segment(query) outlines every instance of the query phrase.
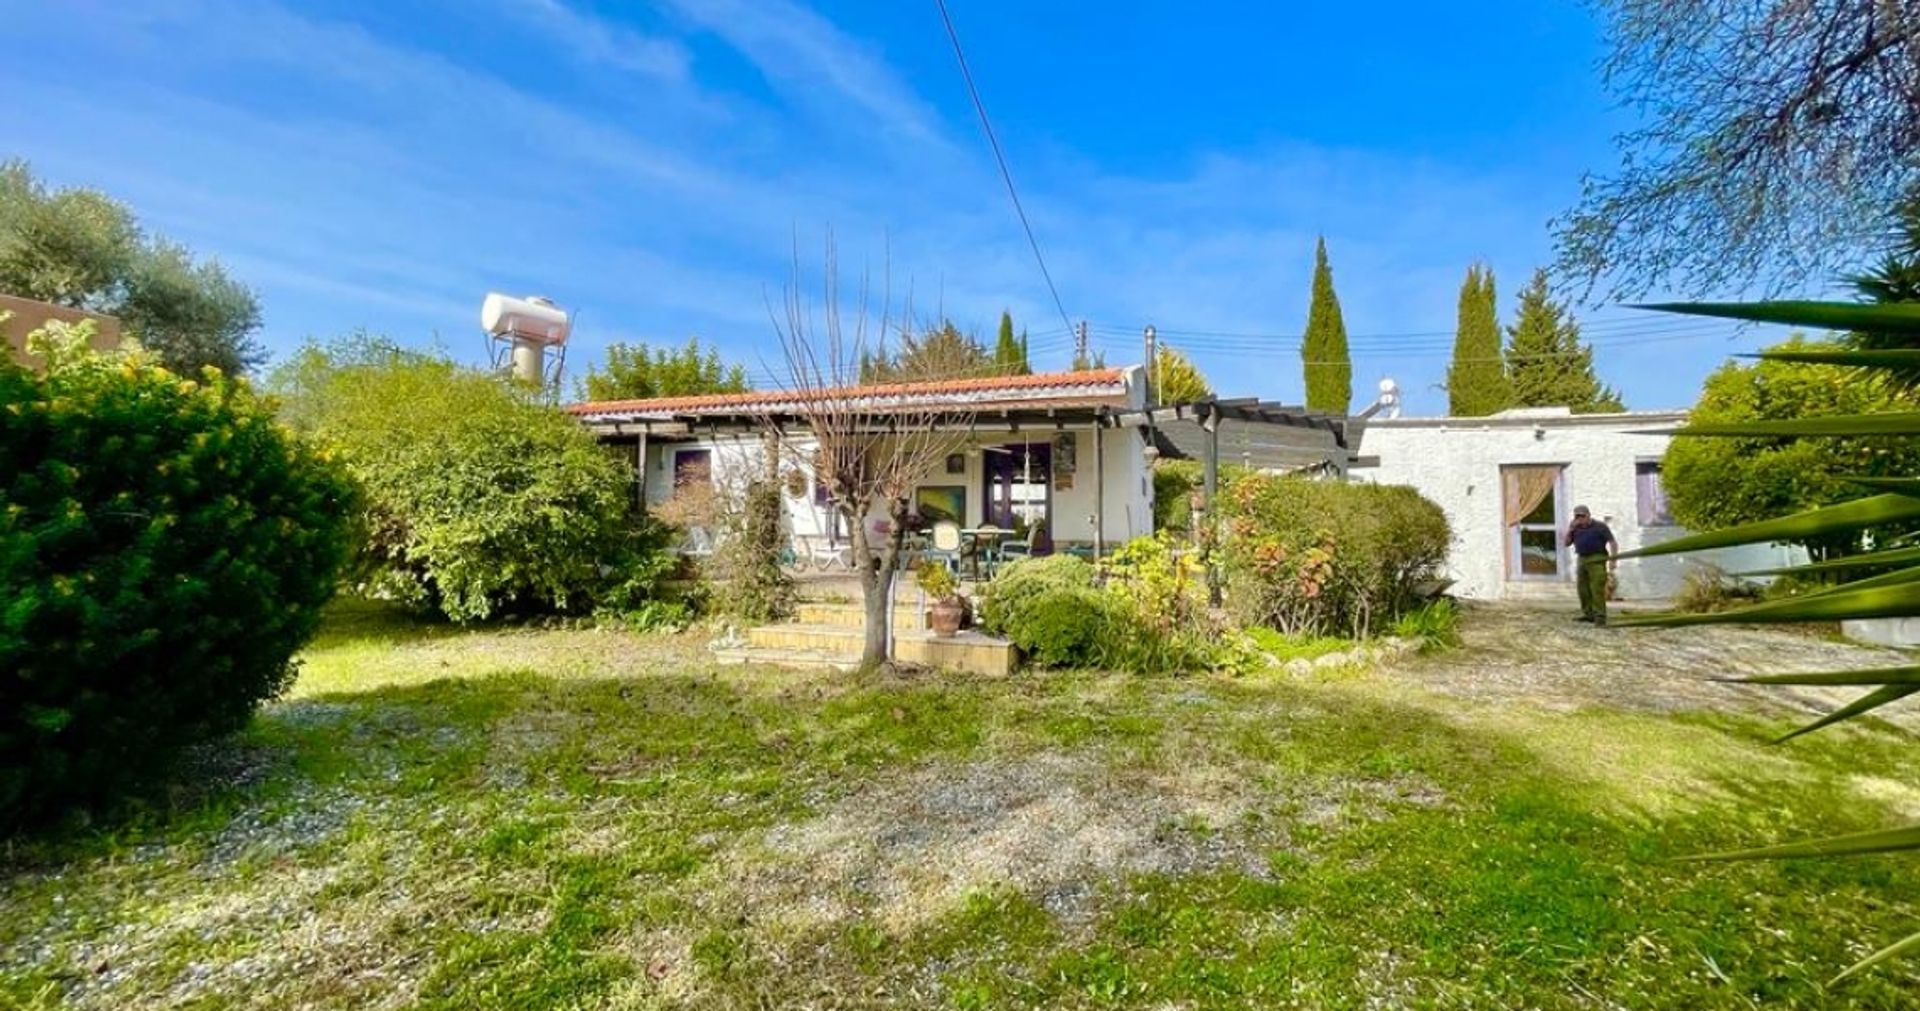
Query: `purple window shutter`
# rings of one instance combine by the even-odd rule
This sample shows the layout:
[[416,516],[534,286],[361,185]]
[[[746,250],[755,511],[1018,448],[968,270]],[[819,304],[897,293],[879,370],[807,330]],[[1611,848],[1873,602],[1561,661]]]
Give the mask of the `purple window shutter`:
[[1643,526],[1664,526],[1673,524],[1658,464],[1642,463],[1636,469],[1637,510],[1639,523]]

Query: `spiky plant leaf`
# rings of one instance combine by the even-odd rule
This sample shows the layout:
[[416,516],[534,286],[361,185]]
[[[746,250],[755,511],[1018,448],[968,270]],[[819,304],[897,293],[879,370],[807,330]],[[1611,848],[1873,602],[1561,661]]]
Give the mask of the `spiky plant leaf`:
[[1872,488],[1878,488],[1884,491],[1920,497],[1920,478],[1859,476],[1846,478],[1849,482]]
[[1920,303],[1894,303],[1880,304],[1784,300],[1747,303],[1666,303],[1635,306],[1649,310],[1842,331],[1865,331],[1879,334],[1920,337]]
[[1741,571],[1729,575],[1742,578],[1760,576],[1794,576],[1820,574],[1830,572],[1920,562],[1920,547],[1908,547],[1846,556],[1839,558],[1793,566]]
[[1832,671],[1716,678],[1710,680],[1734,683],[1811,686],[1844,686],[1910,684],[1920,685],[1920,665],[1846,671]]
[[1689,425],[1673,430],[1672,434],[1681,436],[1759,438],[1895,436],[1920,435],[1920,411],[1875,414],[1713,424]]
[[1895,585],[1880,585],[1864,588],[1841,587],[1836,590],[1774,601],[1735,610],[1697,614],[1624,615],[1616,623],[1623,626],[1650,627],[1684,627],[1698,625],[1832,621],[1920,615],[1920,581],[1910,581]]
[[1745,357],[1776,361],[1906,371],[1920,370],[1920,349],[1891,349],[1869,350],[1835,349],[1834,350],[1770,351],[1741,355]]
[[1739,525],[1722,530],[1686,536],[1620,554],[1619,558],[1634,558],[1697,551],[1744,544],[1788,540],[1808,540],[1831,534],[1854,532],[1874,526],[1920,518],[1920,499],[1898,494],[1883,494],[1780,518]]
[[1920,931],[1885,947],[1854,964],[1834,977],[1827,985],[1832,986],[1881,962],[1916,949],[1920,947]]
[[1920,685],[1904,684],[1893,684],[1884,686],[1831,713],[1776,739],[1773,743],[1781,743],[1791,739],[1855,717],[1906,697],[1920,690]]
[[1877,830],[1765,847],[1687,856],[1678,859],[1685,861],[1731,861],[1757,859],[1781,859],[1807,857],[1863,855],[1920,849],[1920,823],[1892,829]]

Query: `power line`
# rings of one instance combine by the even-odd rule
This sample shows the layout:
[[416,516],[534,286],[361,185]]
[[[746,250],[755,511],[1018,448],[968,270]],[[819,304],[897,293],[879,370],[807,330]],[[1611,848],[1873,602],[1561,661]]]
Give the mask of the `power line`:
[[1058,292],[1019,196],[1007,162],[969,68],[955,27],[944,0],[935,1],[953,47],[959,67],[972,101],[981,121],[1013,205],[1053,300],[1065,326],[1071,331],[1073,325]]

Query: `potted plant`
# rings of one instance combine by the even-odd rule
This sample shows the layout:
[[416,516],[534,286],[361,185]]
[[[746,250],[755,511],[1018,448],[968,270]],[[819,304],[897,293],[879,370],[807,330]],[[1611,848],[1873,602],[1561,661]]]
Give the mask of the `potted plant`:
[[958,593],[958,582],[950,570],[943,564],[929,561],[921,564],[917,573],[920,588],[932,602],[928,612],[929,625],[936,636],[951,637],[957,634],[967,615],[966,600]]

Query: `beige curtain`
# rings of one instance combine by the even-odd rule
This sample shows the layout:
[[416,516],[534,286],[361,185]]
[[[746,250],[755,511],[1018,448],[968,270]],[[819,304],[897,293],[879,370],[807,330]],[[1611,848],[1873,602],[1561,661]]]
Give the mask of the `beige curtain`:
[[1554,467],[1511,467],[1503,470],[1503,498],[1505,510],[1505,523],[1509,526],[1515,525],[1540,505],[1553,491],[1558,478],[1559,469]]

